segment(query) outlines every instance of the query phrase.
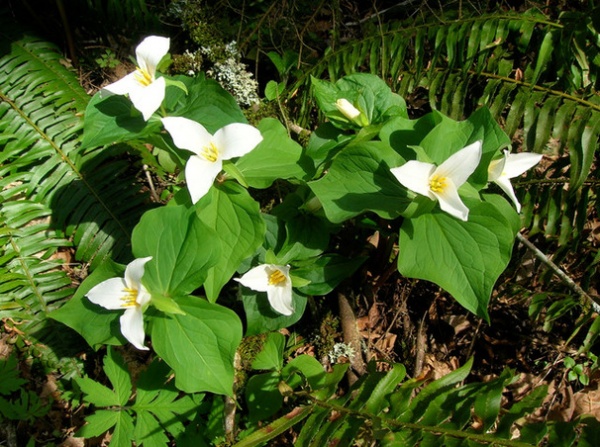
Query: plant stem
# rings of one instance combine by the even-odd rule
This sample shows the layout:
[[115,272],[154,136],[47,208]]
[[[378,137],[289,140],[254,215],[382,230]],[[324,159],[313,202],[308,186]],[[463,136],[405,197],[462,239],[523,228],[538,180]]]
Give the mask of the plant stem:
[[479,72],[472,70],[468,70],[469,74],[491,78],[501,80],[504,82],[511,83],[529,88],[535,90],[547,93],[556,96],[562,97],[581,104],[600,112],[600,105],[591,102],[564,92],[533,84],[521,81],[508,77],[486,72]]
[[[465,431],[438,426],[429,426],[416,423],[402,422],[395,419],[384,418],[348,408],[328,402],[318,400],[308,395],[307,396],[318,406],[364,419],[369,420],[376,420],[384,426],[399,428],[405,428],[437,434],[449,436],[461,439],[467,439],[495,446],[514,447],[533,447],[533,445],[525,442],[518,441],[499,438],[489,434],[478,434]],[[301,394],[307,395],[303,393],[297,393]]]

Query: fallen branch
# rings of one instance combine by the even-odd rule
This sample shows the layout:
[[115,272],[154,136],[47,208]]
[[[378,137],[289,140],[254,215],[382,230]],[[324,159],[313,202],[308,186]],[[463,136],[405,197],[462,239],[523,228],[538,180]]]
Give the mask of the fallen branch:
[[536,257],[550,268],[556,275],[576,293],[590,304],[596,312],[600,312],[600,299],[592,297],[588,294],[577,284],[559,267],[531,242],[520,233],[517,233],[517,239],[522,243],[530,250],[531,250]]

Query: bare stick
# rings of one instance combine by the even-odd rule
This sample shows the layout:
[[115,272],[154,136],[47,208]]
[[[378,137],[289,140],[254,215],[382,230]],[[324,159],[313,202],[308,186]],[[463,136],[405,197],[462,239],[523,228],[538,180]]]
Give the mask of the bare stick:
[[533,252],[536,257],[545,264],[566,284],[575,292],[591,304],[596,312],[600,312],[600,300],[589,295],[578,285],[559,267],[532,243],[520,233],[517,233],[517,239]]
[[151,192],[152,197],[155,202],[160,202],[160,198],[157,193],[155,188],[147,165],[145,164],[144,163],[143,167]]
[[427,312],[425,312],[419,323],[417,330],[416,349],[416,354],[413,377],[417,377],[421,374],[423,367],[425,355],[427,349],[426,338],[426,326],[425,321]]
[[[354,349],[355,355],[349,359],[353,370],[360,375],[366,374],[366,368],[362,353],[361,338],[356,322],[356,318],[347,298],[341,291],[338,295],[338,300],[341,324],[344,341],[345,343]],[[353,374],[349,374],[348,377],[350,384],[351,384],[359,378]]]

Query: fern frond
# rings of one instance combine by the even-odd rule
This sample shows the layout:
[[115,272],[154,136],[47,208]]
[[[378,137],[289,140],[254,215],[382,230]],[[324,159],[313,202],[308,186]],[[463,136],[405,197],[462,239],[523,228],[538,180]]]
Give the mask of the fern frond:
[[[591,17],[599,13],[597,9],[589,12],[573,12],[563,15],[555,21],[534,10],[524,13],[502,13],[482,15],[432,23],[394,23],[329,52],[299,79],[290,92],[301,91],[299,122],[305,126],[311,107],[308,85],[310,76],[321,77],[326,73],[334,81],[344,75],[358,71],[367,71],[382,76],[400,94],[410,100],[411,95],[419,94],[419,89],[426,89],[431,107],[457,119],[462,119],[481,106],[489,107],[494,117],[503,123],[508,135],[523,145],[523,150],[544,153],[556,157],[568,154],[569,195],[564,197],[564,206],[559,207],[562,225],[555,226],[556,215],[546,215],[544,210],[555,212],[557,208],[539,200],[541,194],[530,194],[530,214],[535,214],[541,231],[548,225],[547,235],[555,235],[563,242],[572,238],[570,222],[582,222],[576,211],[585,203],[592,207],[600,205],[592,187],[582,194],[577,193],[587,178],[594,161],[600,130],[600,99],[597,94],[600,81],[600,33]],[[548,170],[555,172],[559,167],[552,164]]]
[[49,330],[53,323],[46,318],[48,312],[60,306],[73,293],[72,281],[54,255],[60,247],[75,247],[77,260],[96,266],[108,257],[123,261],[130,260],[130,233],[147,204],[129,164],[122,158],[123,149],[118,147],[92,149],[86,152],[80,149],[83,113],[89,98],[78,82],[76,74],[61,63],[61,54],[51,43],[11,30],[11,25],[3,23],[0,45],[11,50],[0,57],[0,288],[0,318],[12,318],[19,324],[18,329],[28,338],[58,346],[64,345],[62,332]]
[[237,443],[236,447],[258,446],[274,438],[284,430],[303,421],[294,445],[298,447],[309,447],[327,445],[351,445],[362,444],[394,447],[454,445],[483,446],[528,447],[548,444],[554,446],[574,446],[573,439],[580,432],[582,440],[595,435],[599,424],[595,419],[581,418],[569,424],[539,423],[526,423],[526,416],[541,406],[547,392],[547,386],[538,387],[518,402],[505,409],[501,406],[503,393],[514,378],[514,373],[507,369],[497,377],[487,382],[462,383],[468,376],[472,360],[456,370],[430,384],[418,379],[405,380],[406,371],[403,365],[394,364],[388,372],[378,372],[373,368],[352,386],[349,392],[340,397],[335,394],[334,386],[327,395],[322,389],[299,392],[299,396],[308,398],[309,403],[296,407],[292,412],[257,430]]

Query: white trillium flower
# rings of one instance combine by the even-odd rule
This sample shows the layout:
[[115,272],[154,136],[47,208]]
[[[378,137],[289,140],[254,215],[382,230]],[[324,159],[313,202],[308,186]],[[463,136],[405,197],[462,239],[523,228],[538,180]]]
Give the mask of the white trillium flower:
[[459,197],[458,188],[466,182],[469,177],[475,170],[479,164],[482,152],[482,141],[477,141],[460,150],[452,155],[437,167],[433,164],[414,160],[409,161],[400,167],[392,168],[391,171],[401,184],[412,191],[438,201],[442,210],[455,217],[464,221],[468,220],[469,210]]
[[513,202],[516,208],[517,212],[520,212],[521,206],[514,192],[510,179],[519,176],[532,167],[539,163],[543,154],[527,153],[510,154],[508,150],[505,150],[503,158],[492,161],[488,168],[488,181],[496,183],[509,197]]
[[143,321],[143,312],[151,300],[151,295],[141,283],[144,272],[145,264],[153,258],[146,257],[133,260],[126,268],[124,278],[113,278],[103,281],[92,288],[86,295],[91,302],[110,310],[118,310],[125,309],[124,313],[120,318],[120,325],[123,336],[139,350],[149,350],[144,344],[145,335]]
[[288,316],[293,314],[294,310],[292,299],[292,284],[289,273],[290,266],[282,266],[271,264],[263,264],[253,268],[247,272],[240,278],[235,278],[236,281],[253,290],[261,292],[266,292],[270,304],[274,310],[281,314]]
[[135,71],[127,75],[118,81],[103,88],[112,93],[120,95],[128,94],[135,108],[141,112],[146,122],[161,105],[165,96],[166,83],[164,77],[156,78],[156,68],[160,61],[168,52],[170,44],[169,38],[154,36],[148,36],[136,47],[136,54],[137,66]]
[[356,107],[345,98],[341,98],[336,101],[335,105],[339,112],[343,114],[347,118],[352,121],[359,117],[361,113]]
[[192,120],[181,117],[167,117],[162,119],[163,124],[173,139],[176,146],[194,153],[187,162],[185,168],[186,183],[194,204],[207,193],[223,167],[223,161],[242,156],[248,153],[258,145],[263,139],[259,130],[249,124],[235,123],[224,126],[212,135],[200,124]]

